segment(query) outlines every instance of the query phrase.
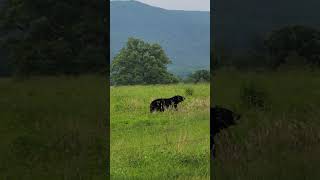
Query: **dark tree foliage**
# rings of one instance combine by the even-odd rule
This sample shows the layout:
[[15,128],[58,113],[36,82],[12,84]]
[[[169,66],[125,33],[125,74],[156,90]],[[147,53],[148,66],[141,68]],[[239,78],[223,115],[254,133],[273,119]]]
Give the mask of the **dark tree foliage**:
[[117,85],[122,85],[145,84],[160,84],[175,83],[179,80],[172,74],[167,71],[167,65],[171,62],[160,45],[158,44],[150,44],[139,39],[133,38],[129,38],[125,47],[121,49],[112,62],[111,69],[111,80],[112,84]]
[[9,0],[1,12],[0,26],[3,34],[1,45],[7,53],[7,58],[10,64],[12,72],[17,75],[26,75],[43,74],[47,75],[60,74],[71,74],[88,73],[105,71],[107,63],[104,54],[106,52],[104,44],[104,25],[105,1],[95,0],[88,1],[86,0]]
[[210,82],[210,71],[206,70],[198,70],[196,71],[190,75],[188,79],[190,79],[187,81],[195,82],[193,83],[204,82]]
[[226,51],[221,47],[216,50],[217,53],[213,56],[213,70],[223,67],[231,67],[242,70],[247,70],[251,69],[260,70],[265,69],[274,70],[281,66],[288,67],[292,66],[307,67],[315,67],[320,65],[320,32],[318,29],[306,26],[298,25],[290,25],[288,26],[284,26],[269,33],[257,35],[251,38],[251,46],[248,50],[240,52],[229,50]]
[[294,25],[296,26],[287,26],[278,30],[272,31],[265,41],[265,44],[268,50],[272,62],[270,62],[273,67],[276,67],[282,64],[287,63],[286,60],[289,55],[295,52],[297,55],[305,58],[308,64],[316,65],[320,65],[320,32],[316,29],[304,26]]

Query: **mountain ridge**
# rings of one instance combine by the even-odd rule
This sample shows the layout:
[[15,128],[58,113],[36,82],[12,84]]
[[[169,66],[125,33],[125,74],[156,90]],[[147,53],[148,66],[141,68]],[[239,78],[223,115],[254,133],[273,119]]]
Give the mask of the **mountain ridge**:
[[168,66],[168,69],[172,72],[179,75],[184,76],[198,69],[209,69],[210,59],[210,14],[206,11],[167,10],[162,8],[152,6],[136,1],[110,1],[110,12],[111,54],[112,59],[125,44],[128,38],[131,37],[139,38],[150,43],[159,43],[163,48],[173,63]]
[[215,31],[215,38],[214,42],[216,47],[221,47],[224,49],[230,49],[231,52],[236,52],[250,49],[254,45],[255,39],[262,39],[266,37],[266,35],[274,30],[281,28],[288,25],[301,25],[314,27],[320,29],[320,24],[318,20],[320,16],[318,9],[320,1],[316,0],[311,0],[304,2],[297,0],[284,0],[280,1],[276,0],[263,1],[249,0],[244,0],[240,1],[236,0],[226,0],[222,1],[215,1],[214,21],[212,21]]
[[211,11],[199,10],[184,10],[172,9],[168,9],[160,7],[154,6],[144,3],[141,2],[136,0],[112,0],[109,2],[128,2],[140,4],[144,6],[152,7],[153,8],[157,8],[169,11],[178,11],[193,12],[204,12],[208,13]]

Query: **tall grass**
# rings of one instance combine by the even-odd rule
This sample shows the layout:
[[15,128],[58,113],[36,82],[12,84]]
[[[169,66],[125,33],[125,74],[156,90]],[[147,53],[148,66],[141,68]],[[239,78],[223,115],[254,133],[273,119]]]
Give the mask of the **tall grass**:
[[[319,109],[320,105],[320,71],[291,70],[283,72],[262,72],[258,73],[250,72],[224,71],[217,72],[217,75],[214,80],[214,103],[229,107],[242,114],[242,117],[239,124],[224,131],[216,137],[217,158],[214,162],[212,175],[217,179],[229,180],[240,179],[296,179],[298,180],[305,179],[309,180],[320,179],[320,173],[319,169],[320,165],[320,113]],[[241,98],[241,91],[247,81],[257,84],[268,96],[268,109],[264,110],[247,107],[243,105]]]
[[82,76],[78,78],[62,77],[49,77],[35,78],[23,81],[17,81],[10,79],[0,79],[0,134],[1,138],[0,149],[0,179],[46,179],[50,180],[65,179],[106,179],[106,149],[107,145],[106,136],[106,115],[107,98],[105,78],[94,76]]
[[[177,85],[136,86],[111,87],[111,179],[118,179],[209,179],[209,165],[210,161],[209,156],[209,112],[210,100],[209,95],[210,89],[208,84],[188,85],[190,84],[181,84]],[[186,96],[186,100],[178,106],[178,111],[172,110],[166,111],[162,113],[150,113],[149,109],[149,105],[151,101],[157,98],[168,98],[176,95]],[[193,93],[185,94],[187,89],[193,89]]]

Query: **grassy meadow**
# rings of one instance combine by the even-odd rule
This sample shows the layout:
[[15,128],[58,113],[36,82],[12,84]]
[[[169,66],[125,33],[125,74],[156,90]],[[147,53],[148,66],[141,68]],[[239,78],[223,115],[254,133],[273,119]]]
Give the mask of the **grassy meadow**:
[[[111,179],[210,179],[210,168],[209,135],[210,129],[209,124],[210,112],[209,114],[210,100],[210,84],[178,84],[174,85],[127,86],[111,87],[110,91],[111,121],[110,119],[111,131],[111,158],[110,162],[111,172]],[[152,100],[159,98],[168,98],[176,95],[182,95],[187,99],[178,106],[178,111],[173,110],[169,110],[162,113],[150,113],[149,109],[149,105]]]
[[17,81],[10,78],[4,78],[0,79],[0,134],[1,138],[0,151],[0,179],[8,180],[31,179],[35,180],[40,179],[55,180],[59,179],[63,180],[84,179],[89,180],[102,179],[106,179],[106,149],[107,145],[106,136],[106,112],[107,104],[106,81],[105,77],[91,76],[81,76],[77,78],[65,77],[45,77],[33,78],[22,81]]
[[[320,179],[320,111],[320,71],[292,70],[277,72],[246,72],[219,70],[213,80],[214,103],[231,109],[242,114],[239,124],[221,132],[216,138],[217,157],[213,164],[211,176],[222,180],[273,179],[313,180]],[[96,76],[81,76],[77,78],[63,77],[56,78],[50,77],[34,78],[22,81],[5,78],[0,79],[0,133],[2,140],[0,147],[0,179],[53,179],[106,179],[106,130],[105,126],[107,102],[105,78]],[[209,95],[210,89],[209,84],[179,84],[177,85],[135,86],[111,87],[111,143],[111,155],[110,166],[112,179],[209,179],[209,108],[210,104]],[[178,111],[170,110],[163,113],[149,113],[149,104],[154,98],[174,96],[178,94],[185,96],[186,100],[179,107]],[[250,81],[265,93],[264,100],[268,108],[262,109],[245,106],[241,95],[244,85]]]
[[[217,158],[213,163],[213,171],[211,175],[218,180],[250,180],[248,179],[266,180],[270,179],[277,180],[311,180],[320,179],[320,109],[320,71],[294,70],[289,70],[280,72],[246,72],[219,70],[214,78],[213,91],[215,104],[222,105],[242,114],[239,124],[224,131],[216,137]],[[264,92],[264,101],[268,108],[258,108],[246,106],[244,101],[241,97],[242,90],[248,82],[254,83],[256,88],[257,87]]]

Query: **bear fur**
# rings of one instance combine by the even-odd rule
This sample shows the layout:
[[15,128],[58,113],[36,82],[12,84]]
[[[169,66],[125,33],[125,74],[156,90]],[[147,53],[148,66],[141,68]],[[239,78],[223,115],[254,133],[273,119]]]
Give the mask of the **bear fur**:
[[228,109],[222,107],[216,106],[212,108],[210,108],[211,123],[210,124],[211,133],[210,131],[210,147],[212,151],[213,157],[215,156],[214,140],[214,136],[219,133],[222,129],[225,129],[229,127],[230,126],[236,125],[241,116],[238,114]]
[[171,107],[175,108],[177,111],[177,105],[186,99],[185,98],[185,97],[177,95],[170,98],[163,98],[157,99],[151,102],[150,107],[150,112],[158,111],[162,112]]

